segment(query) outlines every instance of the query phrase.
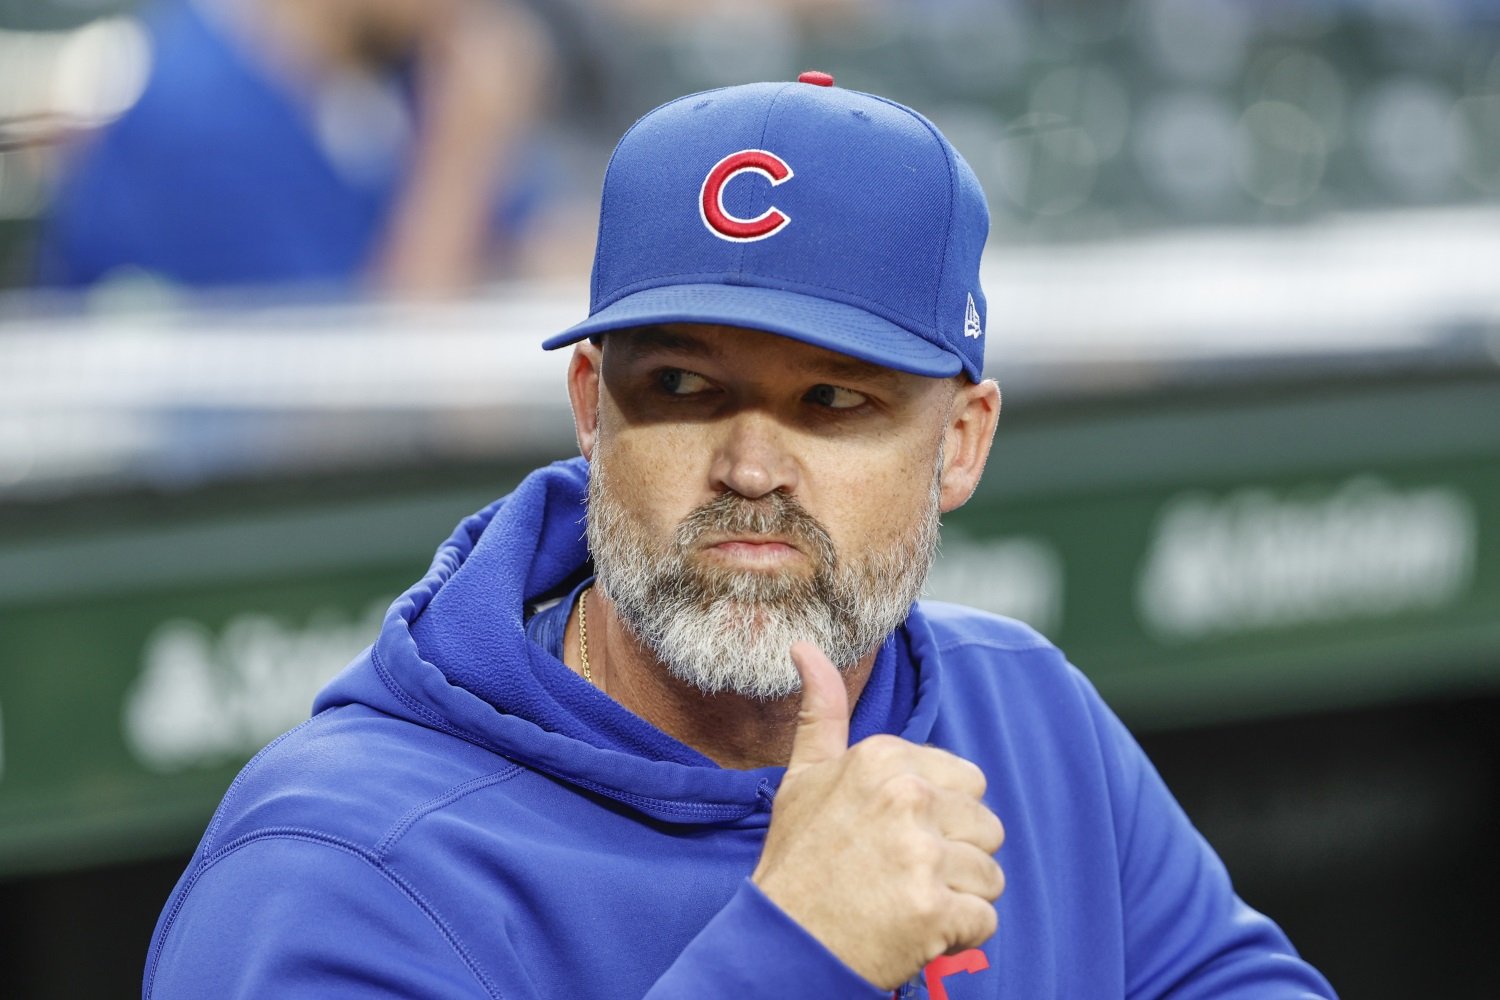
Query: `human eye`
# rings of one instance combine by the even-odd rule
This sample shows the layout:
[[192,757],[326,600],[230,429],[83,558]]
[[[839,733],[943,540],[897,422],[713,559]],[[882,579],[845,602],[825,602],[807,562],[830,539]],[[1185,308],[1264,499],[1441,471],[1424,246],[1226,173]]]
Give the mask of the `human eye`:
[[703,376],[686,370],[673,368],[664,368],[655,373],[656,386],[665,394],[673,396],[688,396],[703,392],[711,386]]
[[861,393],[845,388],[828,384],[819,384],[812,387],[804,396],[804,401],[812,403],[818,406],[836,410],[853,410],[868,402],[868,397]]

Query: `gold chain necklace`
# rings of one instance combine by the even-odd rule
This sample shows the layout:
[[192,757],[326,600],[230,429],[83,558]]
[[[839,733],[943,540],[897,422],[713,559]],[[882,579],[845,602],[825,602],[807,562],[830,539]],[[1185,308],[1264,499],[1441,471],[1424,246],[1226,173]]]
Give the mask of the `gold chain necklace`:
[[579,621],[580,656],[584,678],[588,683],[593,684],[588,652],[587,625],[587,597],[593,586],[589,585],[581,594],[578,605]]

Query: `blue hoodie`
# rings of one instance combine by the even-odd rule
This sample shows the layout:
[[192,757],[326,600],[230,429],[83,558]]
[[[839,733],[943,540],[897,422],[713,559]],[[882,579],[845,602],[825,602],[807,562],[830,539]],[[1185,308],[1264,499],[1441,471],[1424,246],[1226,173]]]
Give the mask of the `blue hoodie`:
[[[889,997],[862,979],[775,906],[747,879],[758,859],[783,769],[725,770],[620,707],[526,637],[525,607],[538,596],[568,591],[588,565],[581,524],[587,469],[578,459],[534,472],[512,494],[464,521],[439,551],[428,575],[392,605],[378,640],[320,694],[313,718],[264,749],[234,781],[157,925],[145,971],[145,998],[485,997],[524,1000]],[[1335,996],[1274,925],[1235,897],[1222,864],[1193,828],[1130,736],[1058,651],[1025,625],[950,605],[920,603],[884,649],[851,721],[852,738],[883,731],[945,748],[978,764],[990,779],[985,801],[1007,824],[999,930],[981,949],[935,962],[899,995],[965,998],[1274,998]]]

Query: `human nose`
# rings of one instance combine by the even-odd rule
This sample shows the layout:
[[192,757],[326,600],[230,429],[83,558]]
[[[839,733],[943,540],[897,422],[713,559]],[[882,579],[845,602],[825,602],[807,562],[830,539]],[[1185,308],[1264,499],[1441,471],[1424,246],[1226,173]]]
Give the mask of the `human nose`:
[[724,429],[711,469],[712,486],[716,492],[730,491],[750,499],[756,499],[778,490],[794,491],[798,484],[798,466],[775,422],[763,414],[747,412],[735,416]]

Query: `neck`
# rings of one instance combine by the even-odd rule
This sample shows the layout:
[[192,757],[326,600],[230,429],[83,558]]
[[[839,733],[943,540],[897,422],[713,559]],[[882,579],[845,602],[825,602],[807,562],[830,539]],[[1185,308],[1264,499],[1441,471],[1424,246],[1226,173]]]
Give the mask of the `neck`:
[[[770,702],[728,693],[709,695],[671,675],[650,650],[643,646],[616,615],[613,604],[598,588],[591,588],[585,598],[588,603],[588,656],[594,683],[627,709],[726,768],[741,769],[785,765],[789,759],[801,701],[800,693]],[[872,672],[877,650],[872,650],[842,674],[851,707],[856,704]],[[581,672],[577,651],[577,608],[569,623],[568,663]]]

